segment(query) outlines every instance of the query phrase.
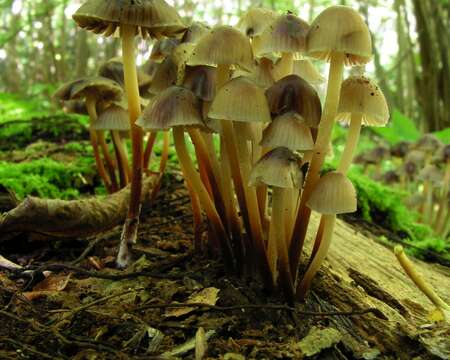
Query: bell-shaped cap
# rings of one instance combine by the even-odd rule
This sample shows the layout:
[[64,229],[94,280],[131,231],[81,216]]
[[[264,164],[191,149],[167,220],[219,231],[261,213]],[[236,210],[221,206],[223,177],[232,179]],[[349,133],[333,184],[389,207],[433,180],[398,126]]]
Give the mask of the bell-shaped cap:
[[211,101],[214,99],[215,95],[216,68],[209,66],[201,66],[186,67],[185,74],[183,82],[183,86],[189,89],[200,99],[204,101]]
[[251,79],[261,88],[266,89],[271,86],[275,83],[275,79],[273,74],[274,72],[274,66],[272,61],[265,57],[263,57],[258,60],[256,64],[250,72],[248,71],[236,69],[233,73],[233,77],[245,76]]
[[448,145],[442,145],[433,157],[432,161],[438,165],[446,164],[450,162],[450,144],[446,144]]
[[276,116],[285,112],[294,111],[300,114],[308,126],[317,128],[321,117],[321,106],[320,99],[315,89],[303,79],[296,75],[289,75],[279,80],[266,91],[266,96],[269,104],[270,112]]
[[340,102],[338,108],[337,120],[348,123],[351,119],[351,114],[358,114],[362,115],[362,124],[369,126],[385,126],[389,119],[389,111],[386,99],[380,88],[371,80],[364,76],[351,76],[342,82],[341,89]]
[[135,123],[140,126],[145,130],[167,130],[176,126],[187,126],[204,127],[201,114],[199,101],[191,91],[185,88],[177,86],[172,86],[154,97]]
[[236,27],[239,30],[249,37],[252,37],[261,35],[265,28],[273,21],[279,16],[276,12],[270,9],[257,7],[252,7],[245,13],[241,17]]
[[91,125],[93,129],[100,130],[113,130],[126,131],[130,129],[129,116],[128,112],[120,106],[114,103],[113,103],[104,110],[100,112],[97,119]]
[[116,82],[110,79],[103,77],[85,77],[65,84],[58,89],[54,94],[54,98],[60,101],[79,99],[85,98],[87,96],[92,96],[99,100],[107,100],[111,101],[118,100],[122,97],[123,92],[121,86]]
[[253,63],[253,55],[251,45],[249,39],[239,31],[230,26],[220,25],[215,27],[198,41],[190,59],[187,65],[236,65],[247,70],[251,70]]
[[251,80],[245,77],[239,77],[230,80],[218,91],[209,111],[208,116],[215,119],[248,122],[270,122],[270,113],[266,98],[264,94],[264,90],[259,87]]
[[435,135],[431,134],[425,134],[413,145],[413,149],[419,150],[428,153],[432,153],[438,150],[442,145],[442,143]]
[[411,142],[407,141],[401,141],[397,143],[393,145],[392,145],[390,150],[391,156],[404,159],[409,152],[410,152],[411,148]]
[[297,75],[305,80],[312,85],[319,85],[325,82],[325,77],[319,72],[311,61],[307,59],[301,59],[299,60],[294,60],[293,67],[293,74]]
[[361,15],[350,7],[337,5],[339,6],[331,6],[318,15],[311,25],[307,38],[307,43],[308,55],[319,59],[328,60],[333,52],[345,53],[345,63],[348,65],[360,65],[365,64],[371,60],[372,54],[372,44],[369,30]]
[[141,34],[145,38],[148,36],[157,36],[164,35],[169,36],[183,31],[186,27],[174,8],[166,3],[164,0],[142,0],[138,1],[132,0],[88,0],[74,13],[73,18],[80,27],[98,34],[102,34],[106,36],[113,35],[118,28],[123,24],[136,26],[136,32]]
[[272,150],[267,153],[254,165],[249,178],[249,184],[253,186],[254,185],[263,184],[283,188],[300,188],[303,183],[303,174],[301,170],[301,160],[298,155],[297,155],[290,150],[284,147],[280,147]]
[[153,95],[158,94],[171,86],[176,85],[177,81],[178,68],[172,56],[169,56],[162,61],[157,68],[155,72],[152,80],[148,88],[148,92]]
[[271,148],[283,146],[293,151],[308,151],[314,149],[314,143],[310,129],[300,115],[295,112],[288,112],[278,116],[264,129],[261,144],[262,146]]
[[162,38],[158,40],[157,40],[153,45],[150,56],[150,59],[158,62],[162,62],[166,57],[170,55],[180,42],[180,40],[175,38]]
[[193,22],[185,31],[181,40],[181,43],[197,43],[200,38],[210,32],[210,30],[211,30],[209,26],[203,23],[199,22]]
[[419,173],[417,179],[423,181],[427,181],[434,186],[438,186],[442,184],[443,178],[443,174],[439,169],[437,166],[429,164],[429,165],[425,166]]
[[339,172],[333,171],[322,176],[317,183],[306,203],[310,209],[322,214],[331,215],[356,212],[357,207],[357,200],[356,191],[351,181],[343,174]]
[[255,55],[259,56],[270,53],[280,53],[284,52],[291,53],[304,52],[306,49],[306,39],[310,25],[307,22],[292,14],[288,13],[280,16],[268,26],[265,29],[260,36],[258,41],[258,45],[255,49]]

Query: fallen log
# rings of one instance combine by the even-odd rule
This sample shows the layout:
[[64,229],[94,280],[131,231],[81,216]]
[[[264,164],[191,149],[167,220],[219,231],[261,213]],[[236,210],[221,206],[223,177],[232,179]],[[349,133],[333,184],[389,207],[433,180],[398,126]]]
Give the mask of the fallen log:
[[[118,192],[101,198],[97,197],[79,200],[43,199],[29,196],[13,209],[0,216],[0,242],[7,234],[21,232],[36,232],[61,237],[78,237],[92,235],[110,229],[124,221],[126,215],[130,193],[130,185]],[[142,197],[143,201],[161,177],[152,175],[144,180]]]

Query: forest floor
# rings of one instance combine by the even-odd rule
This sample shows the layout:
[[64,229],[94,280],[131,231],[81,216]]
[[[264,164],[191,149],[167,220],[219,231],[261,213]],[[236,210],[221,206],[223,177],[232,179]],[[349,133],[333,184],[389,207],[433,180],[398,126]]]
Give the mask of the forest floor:
[[[334,241],[326,264],[320,273],[306,301],[293,308],[286,306],[277,294],[269,294],[262,289],[259,282],[227,274],[220,262],[194,256],[192,252],[192,222],[188,195],[179,175],[173,174],[166,177],[156,203],[143,209],[138,245],[134,249],[135,261],[126,272],[115,269],[115,258],[121,226],[88,239],[66,240],[39,235],[19,234],[0,244],[0,254],[25,268],[0,272],[0,359],[191,359],[207,344],[206,359],[398,359],[419,359],[446,358],[450,353],[450,328],[445,325],[432,325],[426,318],[432,307],[401,270],[390,248],[362,234],[359,226],[338,221]],[[418,269],[444,299],[450,299],[450,270],[444,266],[416,261]],[[196,303],[188,307],[183,303]],[[315,217],[312,226],[318,225]]]

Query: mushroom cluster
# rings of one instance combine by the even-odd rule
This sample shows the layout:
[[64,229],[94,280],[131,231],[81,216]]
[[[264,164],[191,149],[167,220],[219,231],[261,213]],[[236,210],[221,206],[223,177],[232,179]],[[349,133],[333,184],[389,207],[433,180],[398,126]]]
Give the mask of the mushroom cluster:
[[[123,41],[123,65],[133,148],[133,161],[131,165],[132,200],[119,255],[119,264],[126,264],[128,259],[128,245],[135,240],[139,202],[133,202],[140,180],[142,165],[142,132],[171,131],[180,166],[190,195],[194,216],[195,250],[221,256],[228,271],[259,278],[268,289],[280,288],[289,302],[304,297],[330,246],[336,214],[356,211],[356,192],[346,173],[352,161],[361,126],[383,126],[389,117],[386,101],[379,87],[365,76],[351,76],[343,82],[344,66],[365,65],[372,57],[371,37],[363,18],[354,10],[345,6],[333,6],[325,10],[310,24],[292,13],[278,14],[269,9],[253,8],[243,15],[236,27],[218,25],[211,28],[196,21],[185,28],[172,9],[161,0],[123,1],[90,0],[74,14],[75,21],[86,29],[107,35],[120,34]],[[326,154],[332,150],[331,135],[336,119],[349,124],[349,136],[338,171],[320,174]],[[299,274],[299,265],[312,210],[323,215],[305,274]],[[141,70],[145,76],[140,80],[134,61],[133,42],[135,34],[156,38],[151,57]],[[311,62],[311,58],[327,61],[330,65],[327,88],[323,109],[316,88],[324,79]],[[207,218],[208,236],[206,241],[199,230],[203,211]],[[151,99],[142,112],[139,97],[139,84],[142,96]],[[121,101],[114,101],[110,110],[117,118]],[[188,149],[187,136],[193,144],[196,160]],[[114,78],[120,84],[122,78]]]
[[[412,194],[406,200],[408,207],[418,212],[420,221],[431,226],[437,235],[445,239],[450,235],[449,209],[450,205],[450,145],[443,144],[434,134],[425,134],[415,142],[401,141],[390,147],[381,145],[358,155],[355,161],[363,166],[365,172],[372,175],[375,179],[380,180],[389,185],[393,185]],[[386,163],[388,169],[382,172],[381,164],[383,160],[391,160]]]

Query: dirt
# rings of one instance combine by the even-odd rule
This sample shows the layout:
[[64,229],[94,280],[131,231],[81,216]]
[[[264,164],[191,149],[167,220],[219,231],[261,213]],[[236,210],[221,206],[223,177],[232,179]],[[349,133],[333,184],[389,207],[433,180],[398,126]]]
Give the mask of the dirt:
[[[0,359],[195,359],[207,343],[205,359],[414,359],[445,358],[449,331],[447,325],[430,325],[425,315],[432,308],[427,299],[413,286],[397,264],[391,250],[341,221],[337,223],[335,239],[326,265],[321,271],[307,300],[293,308],[287,307],[279,295],[265,291],[258,281],[226,273],[219,259],[213,259],[195,255],[192,248],[192,220],[188,195],[178,174],[173,174],[165,181],[157,202],[150,208],[144,208],[133,265],[125,271],[115,269],[114,259],[121,230],[120,226],[95,238],[59,241],[34,234],[20,234],[0,245],[0,254],[27,269],[0,271]],[[417,262],[418,268],[445,299],[450,299],[450,280],[448,268]],[[197,304],[192,307],[181,305],[186,302]],[[317,218],[313,217],[312,227],[317,226]]]

